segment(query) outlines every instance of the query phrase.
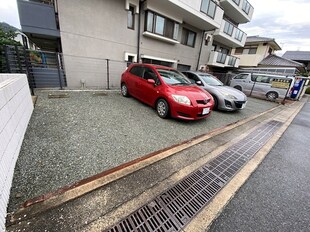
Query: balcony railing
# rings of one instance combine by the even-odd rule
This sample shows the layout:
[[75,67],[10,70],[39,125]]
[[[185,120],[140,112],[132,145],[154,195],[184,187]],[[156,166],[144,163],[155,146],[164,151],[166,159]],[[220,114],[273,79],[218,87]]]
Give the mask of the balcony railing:
[[246,34],[238,28],[236,26],[235,30],[236,28],[235,39],[237,40],[241,42],[242,42],[243,39]]
[[236,26],[227,20],[225,18],[222,22],[221,28],[216,30],[214,34],[214,37],[215,41],[219,42],[228,46],[231,47],[243,47],[246,39],[246,33],[245,33]]
[[246,0],[243,2],[242,10],[248,15],[249,15],[251,8],[253,8],[251,4]]
[[214,19],[216,11],[217,5],[213,0],[202,0],[201,9],[202,12],[206,14],[210,17]]
[[209,62],[208,60],[208,65],[212,66],[221,67],[235,67],[235,68],[239,67],[240,59],[237,57],[232,56],[227,54],[222,53],[218,51],[212,51],[210,55]]

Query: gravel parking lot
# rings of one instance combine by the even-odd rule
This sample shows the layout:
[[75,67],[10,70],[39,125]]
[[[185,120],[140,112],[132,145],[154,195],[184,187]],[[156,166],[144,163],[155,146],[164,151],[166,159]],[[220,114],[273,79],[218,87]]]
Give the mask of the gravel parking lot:
[[26,200],[57,189],[63,186],[85,178],[147,154],[206,133],[214,129],[251,116],[274,107],[276,103],[250,98],[245,109],[241,111],[231,113],[223,112],[213,112],[209,118],[198,121],[181,121],[172,119],[164,120],[158,117],[155,111],[150,107],[143,104],[132,98],[124,98],[117,92],[109,92],[105,95],[96,95],[91,92],[68,92],[68,98],[48,98],[49,91],[41,91],[36,93],[38,99],[24,139],[19,158],[16,165],[8,212],[15,210]]

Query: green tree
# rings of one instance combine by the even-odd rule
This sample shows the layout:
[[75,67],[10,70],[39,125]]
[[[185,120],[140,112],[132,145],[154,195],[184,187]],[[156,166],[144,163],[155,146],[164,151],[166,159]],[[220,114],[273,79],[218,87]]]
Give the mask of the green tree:
[[6,67],[4,51],[4,46],[7,45],[14,45],[21,46],[20,42],[16,41],[15,42],[16,32],[16,28],[9,25],[9,24],[3,22],[1,23],[0,24],[0,73],[5,72],[6,72]]
[[7,45],[21,45],[20,42],[15,41],[16,33],[16,29],[13,27],[9,25],[4,23],[0,23],[0,46]]

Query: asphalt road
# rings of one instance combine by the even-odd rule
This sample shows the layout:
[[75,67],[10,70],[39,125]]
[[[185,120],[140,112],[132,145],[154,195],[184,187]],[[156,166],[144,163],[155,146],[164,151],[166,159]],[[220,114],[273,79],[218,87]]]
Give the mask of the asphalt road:
[[223,211],[220,217],[214,222],[209,231],[213,232],[218,231],[224,232],[243,231],[300,231],[310,231],[310,206],[309,202],[310,196],[310,138],[310,102],[308,101],[278,142],[271,151],[262,163],[260,167],[256,170]]
[[246,108],[241,111],[229,113],[221,112],[213,112],[209,118],[198,121],[190,122],[171,119],[165,120],[159,118],[154,110],[132,98],[124,98],[117,92],[109,92],[106,96],[95,95],[91,92],[70,92],[68,98],[48,98],[49,91],[37,92],[38,98],[36,106],[26,132],[20,154],[16,166],[11,191],[8,212],[14,211],[25,201],[32,198],[55,190],[69,184],[109,169],[147,154],[176,144],[208,132],[212,130],[265,111],[276,106],[276,103],[250,98]]

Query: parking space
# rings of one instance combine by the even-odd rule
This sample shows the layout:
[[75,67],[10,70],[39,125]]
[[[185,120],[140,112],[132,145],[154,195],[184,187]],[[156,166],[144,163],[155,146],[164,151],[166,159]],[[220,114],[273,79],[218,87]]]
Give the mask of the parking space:
[[267,110],[277,105],[276,103],[250,98],[246,108],[241,111],[229,113],[223,112],[213,112],[209,118],[198,121],[181,121],[172,119],[164,120],[158,117],[155,111],[150,107],[143,104],[132,98],[124,98],[117,92],[109,92],[105,95],[91,92],[68,92],[68,98],[48,98],[49,91],[36,92],[38,96],[37,103],[27,130],[15,171],[9,207],[9,212],[15,209],[26,200],[51,191],[63,186],[98,173],[147,154],[170,146],[192,138],[199,135],[207,133],[212,130]]

